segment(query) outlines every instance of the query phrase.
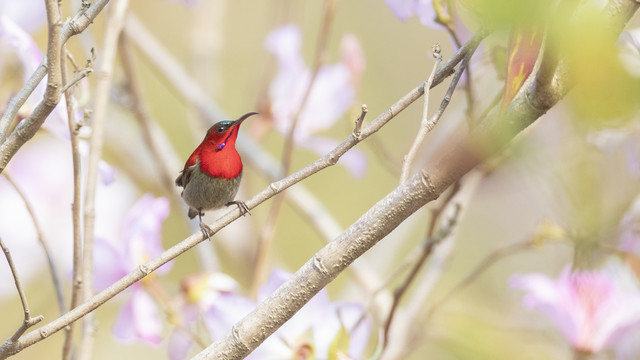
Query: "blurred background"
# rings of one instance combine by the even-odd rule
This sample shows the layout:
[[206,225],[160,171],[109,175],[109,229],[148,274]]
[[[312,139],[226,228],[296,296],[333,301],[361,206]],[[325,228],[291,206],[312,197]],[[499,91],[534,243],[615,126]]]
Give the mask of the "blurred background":
[[[132,66],[161,163],[151,151],[144,128],[132,110],[131,79],[123,67],[122,48],[118,48],[105,120],[104,163],[96,199],[96,237],[115,245],[132,230],[130,226],[137,213],[159,213],[158,235],[165,250],[198,231],[197,220],[189,220],[177,189],[167,187],[167,173],[175,178],[214,120],[233,119],[253,110],[262,114],[243,123],[237,147],[246,165],[238,198],[246,201],[269,185],[279,173],[289,118],[280,116],[299,94],[280,92],[294,63],[310,69],[319,61],[326,66],[341,64],[349,73],[346,95],[329,80],[300,122],[300,139],[294,143],[289,174],[303,168],[349,136],[363,103],[369,107],[365,125],[428,78],[434,64],[432,45],[439,44],[445,62],[457,49],[444,26],[421,20],[419,12],[404,19],[390,1],[337,0],[327,29],[325,1],[161,1],[139,0],[131,3],[124,32]],[[578,89],[516,138],[504,154],[462,182],[459,215],[453,219],[451,234],[438,245],[401,301],[394,327],[408,323],[406,310],[426,284],[432,284],[419,308],[426,313],[471,273],[478,275],[429,314],[406,359],[571,359],[572,349],[549,319],[522,306],[522,292],[508,285],[511,275],[537,272],[555,278],[574,258],[575,239],[593,239],[616,247],[623,234],[622,219],[632,217],[631,206],[640,189],[637,99],[620,98],[615,83],[596,83],[597,92]],[[303,195],[289,191],[275,222],[273,197],[195,248],[179,256],[162,275],[152,276],[153,288],[162,289],[161,308],[178,309],[191,290],[188,276],[210,272],[226,273],[237,282],[236,294],[251,298],[274,268],[293,273],[327,242],[326,234],[337,235],[398,185],[403,160],[419,128],[423,105],[422,97],[350,152],[347,158],[299,183],[312,196],[298,201],[326,212],[333,220],[314,227],[309,216],[291,197]],[[42,130],[19,151],[6,170],[33,206],[59,270],[67,307],[71,288],[72,237],[71,233],[72,169],[68,141],[51,126]],[[0,236],[12,251],[33,315],[44,314],[44,325],[60,315],[46,261],[24,203],[4,177],[0,177]],[[420,253],[433,212],[442,203],[442,199],[418,211],[355,264],[379,284],[385,284],[382,303],[389,305],[389,294],[407,278],[407,269]],[[96,339],[93,359],[168,357],[169,338],[173,330],[171,311],[159,312],[162,322],[158,341],[120,340],[112,334],[115,322],[131,295],[125,292],[95,311]],[[509,30],[505,26],[485,40],[471,60],[471,82],[474,118],[479,118],[503,93]],[[455,131],[466,129],[469,102],[462,83],[436,128],[427,137],[412,168],[421,169]],[[67,47],[81,68],[95,48],[95,69],[100,66],[108,6],[85,32],[67,42]],[[24,316],[7,267],[0,264],[0,337],[9,338]],[[0,99],[4,103],[21,88],[26,70],[20,51],[3,42]],[[374,296],[357,285],[347,270],[326,288],[331,301],[353,301],[366,308]],[[626,51],[622,40],[612,56],[621,59],[620,88],[635,92],[637,84],[637,48]],[[464,4],[449,2],[446,9],[456,20],[457,33],[463,43],[480,27],[477,14]],[[16,359],[58,358],[65,338],[61,332],[15,355]],[[91,110],[98,74],[93,73],[75,89],[79,119]],[[366,350],[357,358],[373,358],[387,314],[376,308],[367,312],[372,324]],[[300,49],[285,42],[270,46],[267,38],[289,23],[298,29]],[[265,236],[272,239],[260,284],[254,284],[258,241]],[[40,16],[40,26],[22,26],[42,52],[46,49],[46,21]],[[429,93],[429,116],[439,107],[449,83],[449,79]],[[167,202],[133,210],[145,193]],[[79,1],[63,4],[64,19],[75,14]],[[318,42],[326,28],[325,54],[318,58]],[[208,212],[205,220],[209,224],[228,210]],[[43,6],[41,1],[24,1],[30,13]],[[92,123],[90,115],[79,137],[87,140]],[[3,18],[15,13],[10,2],[4,1]],[[478,271],[483,261],[494,254],[490,264]],[[527,244],[513,250],[501,250],[517,243]],[[201,325],[194,328],[206,338],[206,329]],[[97,255],[96,266],[109,262]],[[194,345],[187,354],[194,354],[201,349]],[[335,92],[345,103],[335,104]],[[593,106],[591,95],[603,102]]]

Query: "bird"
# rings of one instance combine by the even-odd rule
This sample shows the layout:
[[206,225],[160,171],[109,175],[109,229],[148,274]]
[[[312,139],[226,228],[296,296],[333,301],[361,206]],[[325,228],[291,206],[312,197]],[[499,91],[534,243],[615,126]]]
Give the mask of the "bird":
[[175,180],[176,186],[184,188],[181,195],[185,203],[189,206],[188,217],[192,219],[198,216],[200,228],[204,236],[210,239],[213,232],[202,220],[205,210],[217,209],[224,206],[237,205],[243,216],[250,212],[247,206],[243,201],[234,200],[242,177],[243,167],[242,159],[235,148],[236,141],[241,123],[251,116],[259,114],[256,112],[248,112],[236,120],[227,120],[218,122],[209,128],[202,142],[193,152],[187,160],[184,167]]

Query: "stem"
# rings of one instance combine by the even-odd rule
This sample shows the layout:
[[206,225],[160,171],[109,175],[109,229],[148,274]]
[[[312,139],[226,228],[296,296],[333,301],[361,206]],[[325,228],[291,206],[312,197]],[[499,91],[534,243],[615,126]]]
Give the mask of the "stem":
[[406,157],[401,171],[400,184],[408,179],[410,170],[416,155],[427,134],[431,130],[428,126],[428,115],[429,93],[430,88],[437,69],[442,60],[439,46],[435,45],[434,48],[433,54],[436,59],[434,66],[426,82],[425,87],[424,103],[422,115],[421,126],[419,131]]
[[[74,308],[81,302],[82,282],[82,248],[81,209],[81,160],[79,148],[78,132],[73,105],[71,87],[67,86],[68,82],[67,65],[66,61],[61,63],[61,71],[63,83],[67,89],[64,93],[68,120],[73,169],[73,200],[71,206],[73,230],[73,276],[70,309]],[[74,324],[70,324],[66,330],[63,348],[63,360],[68,360],[72,358],[72,348]],[[62,51],[66,51],[65,46]]]
[[[98,164],[102,156],[104,137],[104,125],[111,86],[114,63],[118,40],[124,26],[124,21],[129,2],[128,0],[114,0],[109,10],[108,17],[105,25],[106,31],[103,44],[103,57],[97,72],[97,80],[94,104],[94,111],[92,121],[89,156],[87,168],[87,179],[85,195],[83,261],[82,268],[83,276],[83,299],[89,299],[93,293],[93,248],[95,217],[95,200],[98,172]],[[83,330],[79,345],[79,359],[84,360],[92,357],[95,328],[94,330],[93,316],[89,315],[83,319]]]

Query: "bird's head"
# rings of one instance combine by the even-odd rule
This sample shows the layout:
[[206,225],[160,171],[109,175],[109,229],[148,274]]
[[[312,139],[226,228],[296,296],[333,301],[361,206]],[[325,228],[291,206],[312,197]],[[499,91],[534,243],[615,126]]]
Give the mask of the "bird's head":
[[212,147],[217,151],[223,150],[227,145],[234,144],[237,137],[240,124],[249,117],[258,114],[257,112],[251,112],[246,114],[245,114],[238,119],[233,121],[229,120],[221,121],[210,127],[205,137],[204,143]]

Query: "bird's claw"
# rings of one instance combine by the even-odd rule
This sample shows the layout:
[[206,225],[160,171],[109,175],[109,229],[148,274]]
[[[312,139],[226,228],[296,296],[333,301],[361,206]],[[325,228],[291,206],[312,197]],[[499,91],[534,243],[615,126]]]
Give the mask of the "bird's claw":
[[207,225],[201,222],[200,224],[200,228],[204,238],[206,238],[211,241],[211,236],[215,235],[214,234],[213,230]]
[[228,203],[227,202],[226,206],[237,205],[241,216],[245,216],[247,214],[251,215],[249,208],[243,201],[232,201]]

